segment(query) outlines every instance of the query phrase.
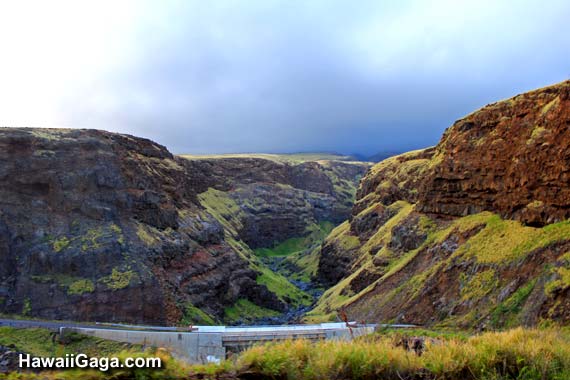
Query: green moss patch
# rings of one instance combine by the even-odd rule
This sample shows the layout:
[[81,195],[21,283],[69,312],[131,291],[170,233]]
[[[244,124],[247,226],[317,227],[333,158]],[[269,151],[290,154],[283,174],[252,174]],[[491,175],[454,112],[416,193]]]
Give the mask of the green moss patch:
[[86,279],[82,279],[82,280],[75,281],[70,284],[67,292],[71,295],[81,295],[81,294],[93,292],[95,289],[94,283],[91,281]]
[[259,267],[258,269],[261,273],[257,278],[257,284],[264,285],[268,288],[268,290],[277,295],[279,299],[290,305],[297,307],[301,305],[307,306],[312,303],[312,296],[301,290],[291,283],[284,277],[276,273],[265,267]]
[[478,272],[471,276],[465,275],[465,273],[461,273],[460,278],[460,293],[462,301],[475,300],[479,300],[494,290],[498,284],[495,271],[491,269],[479,272]]
[[195,324],[200,325],[214,325],[217,323],[212,316],[198,308],[191,303],[187,303],[184,307],[183,313],[183,317],[180,322],[183,325]]
[[536,285],[536,279],[520,287],[508,298],[497,306],[491,313],[491,324],[495,327],[512,327],[520,323],[518,317],[523,307],[525,302]]
[[546,295],[550,297],[554,295],[557,291],[564,290],[570,287],[570,251],[561,256],[558,261],[561,266],[552,269],[555,279],[549,282],[545,286],[545,291]]
[[147,246],[152,246],[156,245],[159,241],[159,239],[155,236],[157,235],[152,229],[152,227],[143,225],[144,224],[139,223],[138,225],[137,223],[137,230],[136,232],[139,239]]
[[317,224],[313,224],[306,228],[308,235],[304,237],[296,237],[288,239],[275,245],[271,248],[260,248],[253,251],[257,256],[266,257],[279,257],[288,256],[295,253],[300,253],[312,249],[315,244],[320,244],[326,236],[330,233],[334,226],[331,222],[324,221]]
[[237,232],[241,227],[241,221],[242,211],[238,204],[225,192],[210,188],[205,192],[199,194],[198,198],[201,204],[206,210],[210,214],[219,222],[221,223],[226,230],[228,232],[234,236],[238,236]]
[[55,252],[59,252],[68,247],[70,243],[70,240],[66,237],[65,236],[55,240],[53,243],[53,249]]
[[44,237],[44,241],[50,243],[54,252],[58,253],[68,249],[79,249],[83,252],[93,251],[101,248],[106,244],[115,241],[122,245],[125,241],[125,239],[121,228],[117,225],[113,223],[106,225],[102,225],[88,229],[84,232],[79,231],[75,220],[71,224],[73,231],[76,236],[61,236],[55,238],[49,235]]
[[299,269],[299,271],[290,274],[290,279],[306,282],[311,282],[312,280],[317,274],[320,256],[320,246],[315,246],[312,251],[308,253],[303,251],[291,255],[287,257],[286,262],[290,263]]
[[117,290],[125,288],[129,286],[131,282],[137,277],[136,273],[131,270],[126,271],[122,272],[115,268],[113,268],[112,272],[109,276],[103,277],[100,281],[104,284],[109,288],[113,290]]
[[261,318],[270,317],[276,317],[280,315],[280,313],[274,310],[268,309],[257,305],[250,301],[246,299],[239,299],[233,306],[229,307],[224,310],[224,319],[227,323],[246,322],[251,322]]
[[94,292],[95,288],[93,281],[84,278],[72,276],[61,274],[47,274],[43,275],[30,276],[34,282],[41,283],[55,283],[66,290],[68,295],[79,295],[90,292]]
[[27,299],[24,299],[22,310],[22,315],[26,316],[30,314],[32,310],[31,302],[29,298],[25,298]]
[[328,243],[333,243],[337,245],[344,250],[352,250],[358,248],[360,244],[360,242],[357,236],[350,235],[350,225],[348,221],[346,221],[331,231],[330,235],[326,239]]
[[254,251],[256,255],[265,257],[272,256],[286,256],[298,252],[302,251],[306,249],[305,238],[290,238],[276,245],[272,248],[263,248],[255,249]]

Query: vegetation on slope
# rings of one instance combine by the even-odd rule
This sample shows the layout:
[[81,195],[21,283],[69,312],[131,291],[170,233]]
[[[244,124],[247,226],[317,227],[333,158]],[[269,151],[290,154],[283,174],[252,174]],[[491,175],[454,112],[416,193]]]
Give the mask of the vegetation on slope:
[[308,250],[296,252],[286,257],[282,264],[278,269],[279,272],[287,278],[305,283],[313,283],[317,275],[321,246],[319,244],[313,246]]
[[194,325],[215,325],[218,323],[212,316],[190,303],[186,303],[183,308],[183,316],[179,324],[183,326]]
[[[349,223],[340,226],[329,235],[327,242],[335,244],[341,250],[351,250],[354,263],[349,275],[325,292],[306,319],[312,322],[337,319],[337,311],[347,307],[353,317],[376,318],[383,315],[386,321],[394,320],[398,313],[415,312],[421,320],[408,320],[413,323],[425,323],[420,308],[422,296],[440,281],[447,281],[445,292],[446,303],[433,321],[453,325],[469,326],[487,324],[498,327],[519,325],[531,316],[536,321],[538,311],[527,303],[532,292],[536,294],[530,303],[539,299],[551,309],[551,314],[564,304],[555,300],[557,295],[570,288],[570,262],[565,255],[555,254],[543,255],[542,264],[534,264],[518,276],[513,276],[513,267],[522,268],[532,253],[570,242],[570,221],[559,222],[540,228],[524,226],[519,221],[505,220],[492,213],[485,212],[447,221],[435,221],[424,215],[415,214],[413,205],[397,202],[389,207],[398,206],[398,211],[366,240],[362,241],[352,234]],[[403,231],[408,234],[420,232],[423,237],[415,249],[401,251],[394,248],[393,233]],[[355,284],[365,275],[373,279],[355,290]],[[410,224],[410,217],[420,216]],[[446,315],[447,310],[453,310],[453,315]]]
[[[333,230],[326,240],[327,243],[332,243],[342,251],[351,251],[356,258],[353,272],[338,283],[325,291],[314,309],[307,314],[307,321],[315,322],[336,320],[337,316],[337,311],[360,296],[359,292],[354,292],[349,288],[352,281],[366,271],[376,272],[373,257],[382,258],[386,260],[388,272],[385,276],[389,275],[407,262],[413,253],[401,258],[392,254],[387,246],[390,240],[392,228],[412,212],[412,206],[402,201],[391,206],[395,211],[395,215],[376,231],[368,241],[362,244],[358,237],[351,234],[349,222],[345,222]],[[382,247],[374,256],[370,255],[369,251],[378,247]],[[370,210],[365,210],[361,213],[366,213]]]
[[313,301],[312,297],[307,293],[301,290],[284,277],[277,273],[266,267],[259,267],[261,275],[257,277],[257,283],[264,285],[272,292],[276,294],[280,299],[284,301],[289,305],[294,308],[301,306],[309,306]]
[[[266,286],[268,290],[276,294],[279,299],[294,307],[302,305],[308,305],[312,302],[310,296],[296,287],[285,278],[269,269],[239,237],[239,231],[242,226],[242,211],[235,201],[224,192],[210,188],[199,196],[201,203],[206,209],[224,228],[225,239],[239,254],[249,262],[251,268],[258,272],[257,283]],[[239,299],[237,303],[225,309],[225,323],[252,321],[256,318],[270,317],[275,316],[277,312],[258,306],[254,313],[251,314],[255,300],[248,300],[248,307],[244,307],[244,301]],[[300,242],[294,239],[294,243],[287,243],[288,250]]]
[[277,311],[261,307],[246,299],[239,299],[234,305],[225,309],[225,314],[224,319],[227,323],[234,324],[245,324],[254,322],[259,319],[270,317],[276,317],[281,314]]
[[276,244],[270,248],[260,248],[253,250],[257,256],[268,257],[280,257],[311,250],[315,245],[319,245],[326,236],[330,233],[334,226],[330,221],[322,221],[317,224],[313,224],[307,227],[307,236],[290,238],[282,242]]
[[[53,339],[53,333],[44,329],[15,329],[7,327],[0,327],[0,345],[13,346],[16,351],[39,357],[64,357],[68,354],[84,354],[90,357],[116,357],[123,362],[128,358],[161,358],[162,369],[148,368],[128,368],[114,369],[104,372],[97,369],[82,369],[76,368],[63,371],[20,372],[0,373],[0,380],[64,380],[87,379],[93,380],[116,379],[186,379],[191,371],[189,366],[175,359],[164,349],[156,348],[144,348],[139,345],[135,345],[96,338],[73,333],[66,335],[62,340]],[[201,366],[196,369],[204,370]]]
[[241,220],[241,210],[235,201],[234,201],[224,192],[211,188],[200,194],[199,193],[198,198],[202,206],[206,208],[207,212],[213,216],[224,228],[226,236],[236,237],[240,228],[242,227]]
[[[270,209],[274,207],[266,197],[262,186],[259,193],[254,189],[237,184],[231,191],[223,191],[210,188],[197,196],[200,202],[211,215],[223,226],[225,239],[249,264],[251,268],[258,272],[257,283],[265,286],[281,300],[292,308],[306,307],[313,303],[313,297],[298,287],[306,287],[316,275],[318,263],[319,247],[322,241],[335,225],[329,221],[315,221],[313,216],[298,225],[305,223],[304,232],[283,241],[278,241],[272,246],[251,250],[247,243],[241,239],[241,235],[248,222],[248,211]],[[341,199],[354,200],[355,184],[342,179],[342,175],[334,165],[327,165],[323,162],[323,171],[331,180],[336,191],[342,191]],[[307,193],[287,185],[275,184],[276,188],[294,195],[296,202],[307,203]],[[231,323],[238,319],[243,320],[251,320],[250,316],[245,314],[240,318],[226,318],[227,322]],[[236,312],[244,309],[232,304],[229,315],[226,311],[226,316],[236,314]],[[256,313],[256,315],[272,316],[272,313]],[[321,195],[330,198],[328,194]],[[248,300],[255,303],[254,299]]]
[[542,228],[536,228],[524,226],[518,221],[507,220],[503,220],[497,215],[492,215],[486,221],[485,228],[475,236],[469,240],[469,244],[464,244],[457,253],[458,255],[473,256],[481,263],[507,263],[521,258],[536,249],[548,246],[556,242],[570,240],[570,221],[559,222],[548,225]]
[[89,356],[106,356],[116,354],[125,350],[141,351],[140,346],[117,342],[91,337],[75,334],[70,334],[66,336],[64,345],[52,339],[53,333],[45,329],[16,329],[9,327],[0,327],[0,345],[13,345],[15,350],[28,353],[32,355],[47,357],[56,356],[63,356],[66,354],[81,352]]

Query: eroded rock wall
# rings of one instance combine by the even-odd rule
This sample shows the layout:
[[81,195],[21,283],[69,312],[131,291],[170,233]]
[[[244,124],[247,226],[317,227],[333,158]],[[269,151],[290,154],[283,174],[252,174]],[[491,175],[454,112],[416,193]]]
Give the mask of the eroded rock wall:
[[59,319],[159,323],[173,323],[179,321],[187,310],[197,307],[216,317],[223,316],[223,308],[241,298],[250,299],[262,306],[282,310],[286,307],[262,285],[256,283],[257,274],[243,257],[225,242],[223,226],[199,205],[196,194],[209,187],[208,176],[188,169],[185,160],[173,156],[164,147],[145,139],[91,130],[5,129],[0,130],[0,310],[5,313]]
[[570,80],[559,84],[520,95],[507,100],[491,104],[456,122],[445,134],[437,148],[438,161],[422,189],[418,208],[421,212],[460,216],[487,210],[496,212],[504,217],[519,220],[527,224],[539,226],[570,218],[570,107]]
[[[350,215],[358,182],[370,167],[369,163],[333,161],[314,161],[295,163],[286,163],[258,158],[202,158],[190,159],[186,165],[193,172],[203,173],[202,177],[207,178],[207,188],[221,191],[238,207],[240,212],[233,215],[230,221],[237,229],[238,237],[252,248],[270,247],[277,242],[306,235],[310,226],[323,221],[339,224]],[[202,203],[210,203],[213,207],[222,200],[216,199],[209,200],[205,196]]]
[[361,181],[351,218],[331,233],[324,243],[319,264],[319,277],[324,284],[334,284],[321,298],[307,319],[332,319],[343,308],[351,319],[378,322],[394,321],[424,325],[440,324],[465,327],[492,328],[519,325],[534,325],[545,319],[570,324],[570,214],[569,182],[570,158],[570,80],[492,104],[458,121],[446,131],[440,143],[435,147],[390,158],[374,166]]

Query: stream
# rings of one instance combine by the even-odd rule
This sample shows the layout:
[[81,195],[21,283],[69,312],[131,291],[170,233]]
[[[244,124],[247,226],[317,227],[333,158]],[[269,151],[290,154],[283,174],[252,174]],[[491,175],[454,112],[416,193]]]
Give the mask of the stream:
[[[284,271],[284,267],[286,256],[282,256],[280,257],[263,257],[262,260],[273,272],[281,274],[292,284],[312,297],[312,303],[307,306],[300,306],[295,308],[291,308],[279,316],[259,318],[250,323],[244,324],[241,326],[252,325],[276,325],[299,324],[301,321],[304,315],[314,307],[317,301],[323,293],[323,289],[317,287],[315,283],[302,281],[293,279],[288,275],[289,271]],[[294,269],[290,271],[294,273],[295,269]]]

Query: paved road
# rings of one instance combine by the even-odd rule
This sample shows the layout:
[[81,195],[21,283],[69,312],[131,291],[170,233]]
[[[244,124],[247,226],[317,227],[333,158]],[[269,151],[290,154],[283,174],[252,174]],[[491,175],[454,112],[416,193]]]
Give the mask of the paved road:
[[43,328],[53,330],[59,330],[60,327],[83,327],[87,328],[97,326],[94,324],[83,323],[60,321],[49,321],[27,320],[0,319],[0,326],[6,326],[20,328]]
[[[89,328],[121,330],[167,331],[188,331],[184,328],[157,326],[135,325],[88,322],[52,321],[4,319],[0,319],[0,326],[8,326],[18,328],[42,328],[57,331],[62,327]],[[213,326],[200,326],[202,332],[212,332],[217,331],[221,328],[225,330],[237,332],[241,330],[245,331],[272,331],[285,330],[289,331],[295,328],[304,330],[310,328],[310,325],[301,325],[294,327],[290,325],[274,326],[257,326],[235,327]],[[405,324],[382,324],[376,326],[384,328],[398,328],[402,329],[419,327],[418,326]]]
[[105,323],[87,322],[57,321],[28,320],[12,319],[0,319],[0,326],[6,326],[18,328],[42,328],[57,331],[62,327],[90,328],[107,329],[127,329],[138,330],[161,331],[186,331],[175,327],[149,326],[114,324]]

